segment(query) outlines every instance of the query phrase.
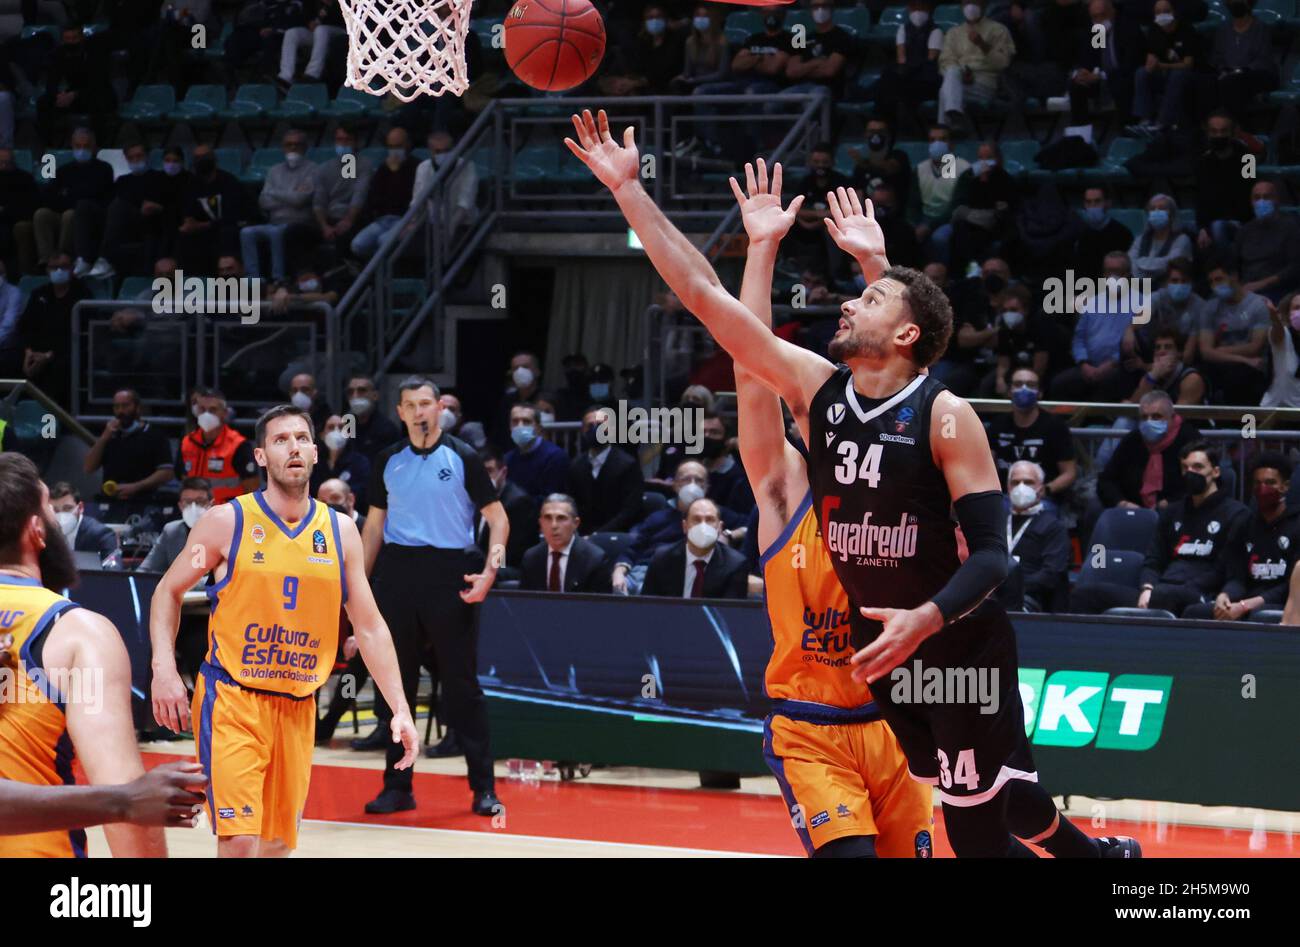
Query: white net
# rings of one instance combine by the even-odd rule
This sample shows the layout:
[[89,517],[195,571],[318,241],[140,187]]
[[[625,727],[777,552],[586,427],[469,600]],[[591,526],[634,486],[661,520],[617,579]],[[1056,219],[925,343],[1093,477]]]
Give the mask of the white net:
[[469,87],[465,56],[465,46],[472,0],[341,0],[349,41],[347,86],[377,95],[391,93],[405,103],[421,95],[463,94]]

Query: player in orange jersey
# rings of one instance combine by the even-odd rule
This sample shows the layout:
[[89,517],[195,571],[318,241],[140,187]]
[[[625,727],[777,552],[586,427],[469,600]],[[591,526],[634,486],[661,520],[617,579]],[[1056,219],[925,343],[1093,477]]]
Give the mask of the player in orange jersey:
[[[285,857],[294,849],[309,784],[315,725],[314,693],[329,676],[337,649],[340,607],[345,606],[365,663],[393,711],[392,739],[405,745],[399,768],[412,766],[419,741],[403,691],[393,642],[366,580],[362,544],[354,523],[309,496],[309,481],[318,454],[308,413],[284,404],[267,411],[257,422],[254,456],[267,473],[267,487],[212,508],[197,522],[189,538],[190,552],[177,557],[160,582],[151,607],[154,712],[159,723],[176,731],[193,726],[200,758],[209,777],[208,806],[221,857]],[[191,703],[177,671],[174,646],[183,594],[209,570],[217,581],[210,588],[209,645]]]

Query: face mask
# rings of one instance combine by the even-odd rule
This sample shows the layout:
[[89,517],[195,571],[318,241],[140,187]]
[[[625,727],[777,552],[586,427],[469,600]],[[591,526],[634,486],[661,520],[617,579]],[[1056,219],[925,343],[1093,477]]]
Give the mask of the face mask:
[[709,17],[706,16],[702,17],[694,17],[692,23],[694,28],[700,32],[708,32],[712,25]]
[[205,432],[210,433],[220,427],[222,423],[221,419],[214,413],[210,412],[202,412],[197,417],[198,426]]
[[679,500],[682,508],[689,508],[690,504],[705,496],[705,489],[693,481],[684,485],[678,489],[677,494]]
[[867,140],[869,149],[873,151],[882,151],[886,146],[886,140],[884,135],[878,132],[869,136]]
[[659,18],[652,18],[645,21],[645,27],[648,33],[652,35],[658,35],[663,33],[666,28],[666,21]]
[[517,388],[521,389],[529,387],[535,379],[534,373],[526,367],[521,366],[514,369],[511,376],[514,383]]
[[909,20],[915,27],[920,28],[924,26],[929,21],[929,14],[925,11],[911,11],[908,15]]
[[73,154],[74,160],[80,163],[90,162],[93,153],[88,149],[74,149]]
[[822,24],[829,22],[832,18],[832,10],[824,8],[812,9],[812,18],[815,23]]
[[707,523],[698,523],[691,527],[687,534],[690,542],[698,548],[709,549],[716,543],[719,534],[715,527]]
[[143,422],[138,418],[124,418],[120,420],[119,436],[123,436],[135,433],[142,429],[144,426]]
[[1010,399],[1015,407],[1021,410],[1028,410],[1032,408],[1036,405],[1038,399],[1039,393],[1036,389],[1028,388],[1018,388],[1012,390]]
[[163,169],[166,174],[170,176],[178,175],[182,169],[182,165],[180,162],[170,161],[163,161]]
[[518,446],[522,448],[530,444],[535,440],[536,436],[535,428],[530,425],[522,425],[511,429],[511,435],[512,441]]
[[1156,209],[1148,212],[1147,217],[1148,222],[1151,227],[1156,230],[1163,229],[1168,226],[1169,220],[1169,211],[1162,209]]
[[188,528],[193,529],[207,508],[197,503],[191,503],[182,510],[182,519]]
[[389,159],[399,162],[405,161],[406,156],[406,148],[388,148],[387,150]]
[[1210,149],[1222,153],[1230,152],[1231,144],[1231,139],[1229,136],[1209,137],[1208,142]]
[[64,268],[59,268],[49,272],[49,278],[51,283],[57,285],[62,285],[68,283],[71,277],[71,270]]
[[996,160],[990,159],[978,159],[973,165],[973,172],[975,176],[980,176],[996,167]]
[[983,278],[983,285],[986,292],[990,295],[995,295],[1005,287],[1006,283],[1004,279],[997,273],[993,272]]
[[600,447],[598,431],[599,427],[594,425],[582,431],[581,438],[581,443],[583,448],[587,450],[594,450]]
[[975,4],[965,4],[962,9],[963,15],[967,22],[973,23],[981,17],[981,8]]
[[334,149],[336,154],[341,157],[352,153],[352,146],[340,144],[335,143]]
[[1007,327],[1014,330],[1020,326],[1024,320],[1024,313],[1019,311],[1003,311],[1001,316]]
[[1104,226],[1109,216],[1107,210],[1103,205],[1084,208],[1084,219],[1089,226],[1098,229]]
[[325,433],[324,440],[327,448],[332,451],[341,451],[346,445],[348,440],[346,434],[340,430],[333,430]]
[[71,537],[77,527],[80,517],[75,511],[65,511],[56,513],[59,526],[65,537]]
[[539,421],[544,425],[554,424],[555,420],[555,414],[552,412],[544,412],[539,412]]
[[311,407],[312,401],[311,397],[306,393],[302,391],[298,391],[293,393],[290,399],[291,404],[300,410],[306,411]]
[[1176,302],[1185,302],[1190,296],[1192,287],[1191,283],[1183,283],[1175,284],[1171,283],[1167,285],[1169,297]]
[[301,292],[308,293],[314,293],[320,291],[320,282],[317,280],[308,280],[299,282],[298,287]]
[[1291,325],[1296,331],[1300,331],[1300,310],[1294,310],[1290,313],[1289,320]]
[[1167,27],[1173,24],[1175,18],[1173,14],[1169,13],[1161,13],[1155,15],[1154,20],[1157,25],[1161,27]]
[[297,152],[286,152],[284,155],[285,161],[290,168],[296,168],[302,161],[303,155]]
[[1011,488],[1010,493],[1010,498],[1014,508],[1023,509],[1033,506],[1037,501],[1037,491],[1032,487],[1027,484],[1018,484]]
[[1140,433],[1144,440],[1150,443],[1155,443],[1166,435],[1168,428],[1168,422],[1164,420],[1153,420],[1147,419],[1142,421],[1139,425]]
[[148,169],[148,165],[147,161],[139,161],[135,162],[128,162],[129,169],[132,174],[144,174]]
[[372,408],[373,403],[370,399],[362,397],[349,399],[349,406],[353,413],[358,414],[365,414]]
[[206,155],[194,159],[194,169],[197,175],[206,177],[212,174],[216,168],[216,161],[214,156],[210,155]]
[[458,416],[454,410],[444,408],[439,417],[439,425],[442,430],[450,430],[454,428],[458,420]]
[[1225,282],[1214,286],[1213,290],[1216,297],[1222,300],[1229,300],[1233,295],[1233,289],[1230,283]]
[[707,459],[715,459],[724,453],[726,443],[725,438],[720,438],[704,437],[702,444],[701,456]]
[[928,153],[931,160],[936,162],[942,159],[948,152],[948,146],[947,142],[936,140],[931,140],[928,145]]
[[1262,218],[1267,217],[1274,213],[1275,209],[1275,204],[1272,200],[1266,199],[1252,201],[1252,207],[1257,218]]
[[1255,489],[1255,495],[1260,511],[1266,514],[1274,512],[1278,507],[1282,498],[1281,491],[1276,487],[1269,485],[1258,485]]
[[1209,482],[1205,476],[1197,472],[1189,471],[1184,474],[1184,485],[1189,496],[1199,496],[1205,492],[1209,486]]
[[589,386],[588,390],[591,398],[598,400],[607,398],[610,393],[610,385],[606,382],[592,382]]

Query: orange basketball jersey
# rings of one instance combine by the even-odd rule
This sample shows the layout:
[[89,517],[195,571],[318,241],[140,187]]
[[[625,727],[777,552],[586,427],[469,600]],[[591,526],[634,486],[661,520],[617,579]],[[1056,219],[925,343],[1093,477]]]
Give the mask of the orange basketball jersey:
[[235,683],[248,688],[305,697],[317,690],[328,677],[336,655],[341,606],[346,597],[339,527],[334,510],[312,499],[306,517],[291,529],[273,512],[260,490],[231,500],[237,519],[224,577],[208,589],[211,607],[207,661],[225,671]]
[[872,702],[868,686],[852,681],[850,659],[854,651],[850,640],[849,601],[834,572],[820,533],[809,491],[778,538],[760,559],[765,583],[765,599],[773,641],[773,653],[766,670],[765,687],[769,698],[809,702],[840,708],[857,708]]
[[[73,748],[67,732],[61,695],[54,688],[33,651],[58,616],[77,605],[66,598],[43,587],[38,579],[0,574],[0,636],[13,636],[13,643],[6,648],[6,666],[0,668],[0,778],[38,785],[69,785],[75,782],[72,772]],[[82,829],[0,837],[0,857],[85,857],[86,836]]]

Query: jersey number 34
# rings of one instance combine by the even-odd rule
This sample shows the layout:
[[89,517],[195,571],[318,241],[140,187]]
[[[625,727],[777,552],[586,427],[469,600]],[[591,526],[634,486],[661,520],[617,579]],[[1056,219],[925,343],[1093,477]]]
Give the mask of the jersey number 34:
[[841,441],[837,449],[842,461],[834,468],[837,481],[843,484],[851,484],[864,479],[869,487],[874,488],[878,486],[880,477],[879,468],[884,446],[880,444],[869,445],[859,466],[858,458],[859,450],[858,443],[851,441]]

